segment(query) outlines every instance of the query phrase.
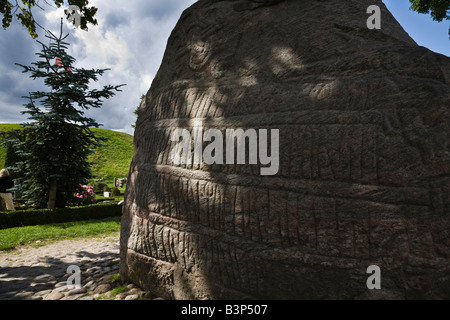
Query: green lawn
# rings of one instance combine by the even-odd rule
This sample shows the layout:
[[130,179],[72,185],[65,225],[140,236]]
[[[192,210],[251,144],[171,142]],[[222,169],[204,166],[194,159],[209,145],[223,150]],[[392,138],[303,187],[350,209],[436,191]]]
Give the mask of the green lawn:
[[114,233],[120,231],[120,217],[116,217],[102,220],[94,220],[44,225],[35,226],[19,227],[0,230],[0,250],[9,250],[21,245],[34,243],[39,239],[41,245],[50,241],[79,238],[85,238]]

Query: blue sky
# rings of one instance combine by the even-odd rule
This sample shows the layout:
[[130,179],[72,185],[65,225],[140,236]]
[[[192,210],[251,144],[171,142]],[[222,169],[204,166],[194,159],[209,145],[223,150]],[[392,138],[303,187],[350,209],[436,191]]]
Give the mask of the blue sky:
[[431,50],[445,55],[450,57],[450,41],[448,32],[450,21],[437,22],[432,20],[431,16],[424,14],[420,14],[414,11],[409,10],[410,4],[409,0],[383,0],[383,1],[389,10],[410,36],[420,45],[426,47]]
[[[118,84],[128,84],[115,97],[105,101],[102,109],[92,109],[85,114],[93,118],[105,128],[121,131],[133,134],[132,125],[136,119],[133,112],[139,104],[140,96],[148,91],[162,60],[168,38],[183,11],[197,1],[195,0],[135,0],[128,2],[121,0],[89,0],[90,4],[98,8],[98,26],[91,26],[87,32],[65,25],[65,33],[71,34],[68,39],[71,43],[69,53],[76,58],[75,67],[92,68],[111,68],[97,85]],[[0,123],[20,123],[28,121],[21,113],[24,109],[23,105],[26,101],[21,97],[33,91],[46,89],[43,85],[28,78],[15,63],[27,65],[36,60],[35,53],[40,51],[39,45],[31,39],[24,27],[14,22],[8,30],[0,30]],[[409,0],[383,0],[385,4],[402,26],[417,43],[439,53],[450,56],[450,41],[448,35],[449,20],[441,23],[434,22],[430,16],[417,13],[409,10]],[[44,27],[57,33],[60,18],[63,14],[63,8],[57,9],[44,5],[45,11],[36,11],[35,17]],[[38,30],[40,40],[45,40],[42,31]]]

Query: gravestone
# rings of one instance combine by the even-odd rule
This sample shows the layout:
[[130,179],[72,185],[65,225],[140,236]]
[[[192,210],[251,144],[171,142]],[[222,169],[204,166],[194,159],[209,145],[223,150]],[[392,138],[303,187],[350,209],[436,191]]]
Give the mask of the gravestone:
[[114,186],[118,188],[122,188],[125,183],[126,185],[127,179],[128,178],[114,178]]
[[[127,181],[121,232],[121,277],[168,299],[450,299],[450,155],[449,150],[450,58],[416,45],[380,0],[238,1],[199,0],[184,12],[169,39],[161,66],[140,107],[135,133],[135,152]],[[264,162],[250,163],[252,145],[247,145],[245,163],[198,161],[210,143],[202,134],[213,128],[218,137],[228,137],[227,130],[255,130],[259,144],[264,138],[261,130],[267,130],[268,152],[277,143],[279,164],[275,174],[261,175]],[[174,161],[178,140],[173,138],[177,132],[188,133],[193,140],[191,155]],[[375,4],[381,8],[381,30],[368,30],[366,8]],[[381,272],[381,289],[370,290],[367,285],[369,266],[377,266]],[[278,140],[270,140],[277,133]]]

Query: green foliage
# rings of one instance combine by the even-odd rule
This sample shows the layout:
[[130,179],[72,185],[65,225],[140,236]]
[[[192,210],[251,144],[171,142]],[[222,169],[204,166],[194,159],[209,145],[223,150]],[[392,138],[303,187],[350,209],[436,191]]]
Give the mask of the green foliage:
[[[32,38],[36,38],[38,36],[36,32],[36,25],[40,25],[35,21],[32,10],[37,6],[42,9],[37,0],[22,0],[22,5],[20,5],[18,1],[0,0],[0,12],[3,16],[2,21],[2,25],[4,29],[9,27],[14,16],[23,26],[27,28],[29,33]],[[80,28],[87,31],[88,29],[88,24],[97,25],[97,20],[95,19],[95,15],[98,9],[92,6],[89,6],[89,1],[85,0],[70,0],[66,2],[70,5],[75,5],[79,7],[81,11],[80,13],[81,19],[80,24]],[[64,5],[64,0],[53,0],[54,3],[58,8]],[[66,12],[66,18],[69,18],[69,12]],[[51,5],[47,2],[46,0],[47,5]]]
[[[410,9],[418,12],[424,14],[430,14],[433,20],[440,22],[445,19],[450,21],[450,0],[410,0],[411,5]],[[449,38],[450,36],[450,27],[449,29]]]
[[106,183],[100,182],[96,182],[98,183],[94,183],[93,186],[94,188],[93,189],[94,193],[99,194],[103,193],[104,189],[107,185]]
[[[143,93],[140,98],[140,103],[138,107],[136,107],[135,111],[134,109],[134,113],[137,117],[139,113],[139,109],[145,98],[145,96]],[[136,127],[136,124],[134,124],[130,125],[134,128]]]
[[411,9],[420,13],[426,14],[430,14],[434,21],[439,21],[439,22],[445,19],[450,19],[450,0],[410,0],[411,5]]
[[0,229],[10,228],[23,226],[42,225],[56,223],[79,221],[94,219],[102,219],[110,217],[116,217],[121,216],[122,210],[122,206],[117,204],[97,204],[94,205],[79,207],[58,208],[54,210],[42,209],[18,210],[0,212]]
[[[22,124],[22,139],[16,139],[11,142],[15,147],[19,156],[24,160],[18,163],[15,169],[20,169],[24,176],[23,195],[32,204],[38,207],[63,207],[70,203],[79,184],[86,184],[91,175],[90,166],[88,156],[93,152],[92,148],[99,146],[104,139],[95,135],[91,128],[100,126],[95,120],[84,116],[84,112],[91,108],[100,108],[104,99],[112,97],[121,86],[113,86],[109,85],[100,90],[89,90],[89,83],[98,79],[107,69],[88,70],[72,67],[75,59],[66,53],[69,44],[64,41],[68,35],[63,38],[61,25],[61,35],[57,37],[49,32],[47,36],[50,40],[49,46],[39,42],[42,47],[41,52],[37,54],[41,60],[31,64],[34,66],[22,66],[25,72],[30,72],[33,79],[43,78],[46,85],[50,90],[46,92],[39,91],[30,93],[28,97],[29,101],[25,106],[27,110],[21,113],[28,114],[31,122]],[[58,58],[61,63],[55,63]],[[40,106],[35,103],[39,101]]]
[[93,186],[83,185],[80,184],[76,191],[77,191],[73,201],[75,205],[88,205],[93,204],[96,202],[96,198],[95,194],[96,194],[93,189]]
[[[121,281],[120,273],[117,273],[113,275],[110,280],[112,283],[116,283]],[[110,264],[114,265],[118,263],[118,260],[117,263],[114,263],[114,261]]]
[[9,154],[7,140],[11,139],[13,134],[9,132],[12,131],[20,129],[20,125],[18,124],[0,124],[0,168],[6,168],[7,156],[8,152]]
[[130,290],[127,285],[128,284],[124,284],[122,285],[121,285],[115,288],[111,291],[111,296],[114,297],[121,293],[126,292]]
[[18,129],[11,129],[3,131],[0,130],[0,145],[3,145],[3,148],[0,148],[0,164],[1,168],[9,168],[10,173],[15,179],[19,178],[23,178],[19,170],[14,170],[15,165],[23,160],[18,153],[16,147],[19,142],[23,142],[24,138],[22,130]]
[[[125,133],[105,129],[95,128],[90,128],[98,138],[108,139],[102,145],[94,149],[94,152],[88,156],[88,160],[93,178],[98,179],[102,177],[106,179],[123,178],[128,176],[129,167],[134,153],[133,136]],[[0,167],[5,169],[6,155],[9,149],[2,146],[2,132],[7,132],[16,129],[20,129],[20,124],[0,124]],[[94,187],[97,182],[92,182],[96,193],[103,192],[103,187],[100,189]],[[14,178],[18,178],[18,172],[10,170]],[[15,166],[16,161],[9,161],[9,166]]]
[[120,190],[116,187],[113,187],[111,190],[111,194],[113,197],[118,196],[122,195],[121,194]]

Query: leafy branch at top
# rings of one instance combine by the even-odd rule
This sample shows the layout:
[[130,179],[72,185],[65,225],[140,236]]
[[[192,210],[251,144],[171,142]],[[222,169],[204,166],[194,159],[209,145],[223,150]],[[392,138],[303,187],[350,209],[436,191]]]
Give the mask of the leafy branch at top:
[[[410,9],[423,14],[430,14],[434,21],[442,22],[444,20],[450,20],[450,0],[409,0],[411,4]],[[450,26],[449,28],[449,38],[450,36]]]
[[[32,38],[36,38],[38,36],[36,32],[36,25],[44,29],[35,19],[33,13],[35,7],[44,10],[44,9],[40,4],[40,0],[0,0],[0,12],[3,16],[2,21],[2,27],[5,29],[10,26],[14,17],[24,26],[27,28],[29,33]],[[80,28],[86,31],[88,30],[88,24],[97,25],[97,21],[95,18],[98,8],[89,5],[89,0],[67,0],[68,4],[78,6],[80,10],[81,21]],[[46,5],[52,7],[56,6],[58,8],[64,5],[64,0],[44,0]],[[69,18],[70,13],[66,11],[66,18]]]

